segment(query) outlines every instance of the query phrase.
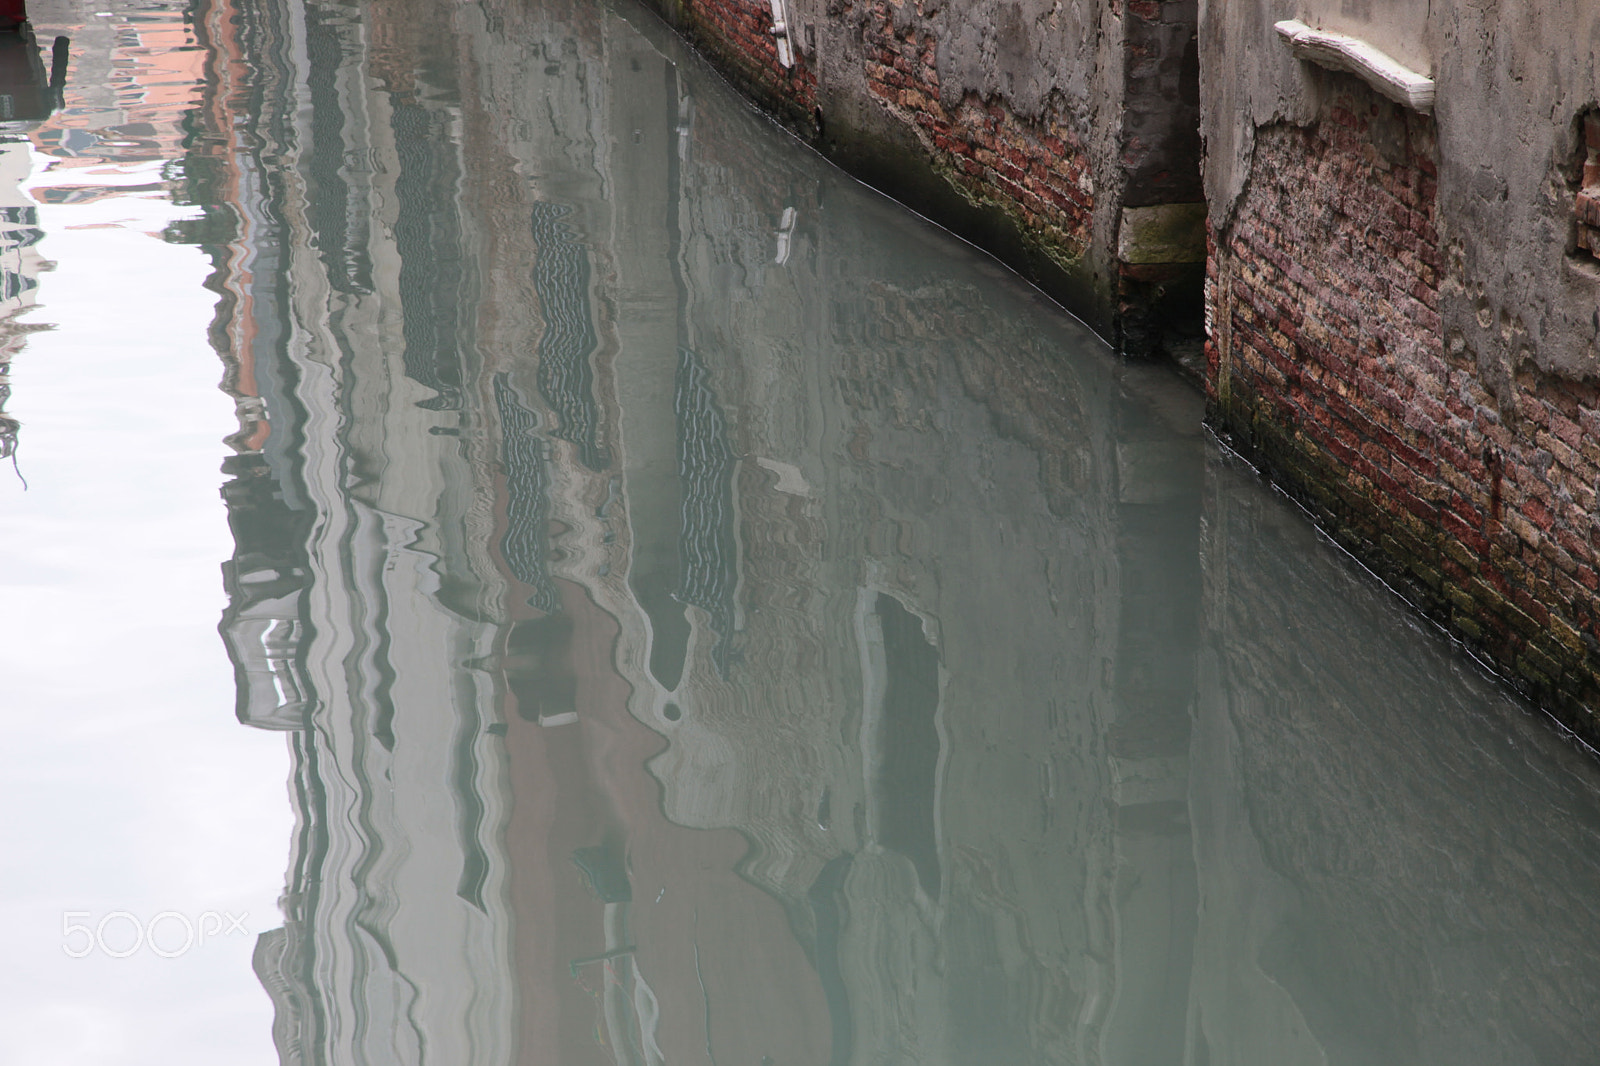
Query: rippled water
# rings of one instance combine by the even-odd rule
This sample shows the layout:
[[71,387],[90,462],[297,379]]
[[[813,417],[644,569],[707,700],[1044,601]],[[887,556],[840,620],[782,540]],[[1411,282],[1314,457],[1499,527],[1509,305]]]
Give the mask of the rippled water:
[[[467,5],[211,0],[55,13],[77,50],[58,113],[27,134],[20,198],[58,272],[8,268],[35,292],[8,317],[22,473],[0,516],[11,850],[33,874],[0,889],[10,964],[1,1048],[59,1062],[923,1064],[1570,1064],[1590,1058],[1600,1001],[1600,797],[1596,764],[1498,689],[1202,434],[1200,397],[1162,368],[1129,364],[994,264],[828,168],[758,117],[639,9],[562,0]],[[249,928],[178,953],[183,923],[250,910]]]

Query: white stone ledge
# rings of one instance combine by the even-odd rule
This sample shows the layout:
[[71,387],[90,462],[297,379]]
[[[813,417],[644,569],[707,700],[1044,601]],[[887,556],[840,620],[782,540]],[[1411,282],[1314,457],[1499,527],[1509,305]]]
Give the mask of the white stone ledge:
[[1274,29],[1286,40],[1296,57],[1329,69],[1351,73],[1365,81],[1384,96],[1424,114],[1433,111],[1436,85],[1433,80],[1406,67],[1373,46],[1353,37],[1313,29],[1300,21],[1291,19],[1277,22]]

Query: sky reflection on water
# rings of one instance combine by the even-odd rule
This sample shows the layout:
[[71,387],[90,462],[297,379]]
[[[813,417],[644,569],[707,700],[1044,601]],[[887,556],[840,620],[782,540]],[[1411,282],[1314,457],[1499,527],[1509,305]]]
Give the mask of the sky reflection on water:
[[[216,641],[215,620],[224,603],[215,564],[233,550],[217,488],[218,441],[234,428],[229,399],[217,392],[218,362],[206,336],[216,298],[202,286],[212,267],[199,249],[162,240],[167,224],[195,213],[170,201],[164,170],[181,152],[175,120],[198,99],[200,86],[191,79],[177,104],[69,84],[66,106],[23,139],[0,146],[10,189],[0,203],[37,204],[39,283],[36,308],[0,329],[29,331],[13,362],[10,413],[22,422],[17,463],[28,489],[7,465],[0,472],[0,709],[6,740],[0,748],[0,788],[9,815],[0,836],[9,874],[1,891],[0,1058],[8,1062],[96,1063],[271,1062],[270,1007],[248,967],[254,937],[226,936],[167,961],[143,949],[126,959],[66,956],[63,918],[92,925],[119,909],[147,922],[162,911],[251,913],[255,932],[274,924],[289,817],[283,805],[284,758],[280,744],[240,729],[226,712],[233,699],[232,673]],[[125,5],[97,24],[89,10],[36,2],[31,13],[46,54],[55,33],[73,36],[78,70],[104,70],[117,34],[185,35],[181,6]],[[142,122],[164,132],[158,154],[116,128]],[[118,918],[104,930],[114,951],[131,939],[130,924]],[[168,919],[160,933],[169,949],[181,943],[181,926]],[[70,130],[80,130],[72,158],[54,154]]]

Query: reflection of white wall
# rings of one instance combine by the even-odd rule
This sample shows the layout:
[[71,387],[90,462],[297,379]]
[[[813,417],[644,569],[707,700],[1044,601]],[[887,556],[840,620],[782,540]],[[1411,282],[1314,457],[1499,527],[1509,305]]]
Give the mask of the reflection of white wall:
[[[320,572],[310,613],[318,638],[307,651],[307,667],[323,698],[305,742],[317,761],[301,768],[323,792],[319,809],[300,811],[302,819],[319,821],[329,843],[325,855],[292,857],[319,889],[313,906],[310,883],[288,885],[290,917],[308,934],[314,965],[311,990],[330,1020],[325,1048],[331,1062],[421,1062],[424,1048],[450,1061],[509,1062],[512,987],[509,965],[510,920],[504,901],[505,862],[497,846],[504,814],[498,739],[484,731],[495,715],[490,678],[455,665],[492,654],[493,627],[465,621],[437,604],[436,555],[416,547],[421,523],[358,507],[353,522],[330,521],[312,556]],[[464,898],[462,882],[474,866],[485,866],[480,899]],[[483,808],[476,825],[464,806],[475,801]],[[411,466],[395,471],[400,477],[419,473]],[[386,673],[395,683],[384,692]]]
[[[473,564],[446,543],[441,527],[461,523],[477,502],[473,476],[452,439],[428,433],[454,416],[417,407],[430,394],[405,375],[398,288],[399,253],[382,235],[369,237],[375,293],[336,293],[308,226],[305,190],[291,182],[281,212],[290,228],[285,304],[293,309],[287,348],[300,376],[297,398],[305,409],[303,465],[306,492],[319,517],[308,551],[312,582],[305,595],[312,638],[304,652],[305,671],[320,699],[308,730],[295,741],[299,824],[285,904],[289,947],[309,962],[309,971],[285,975],[297,987],[277,992],[313,1000],[325,1020],[308,1058],[333,1062],[510,1062],[515,997],[502,839],[507,794],[500,741],[485,728],[498,718],[491,677],[459,664],[492,657],[496,626],[466,619],[438,603],[439,573],[470,574]],[[344,26],[345,61],[336,73],[345,157],[380,161],[350,178],[351,210],[372,222],[370,234],[387,233],[395,211],[394,180],[402,168],[392,142],[387,97],[368,90],[362,26]],[[309,70],[302,10],[295,8],[287,57],[295,77],[276,90],[302,99]],[[286,175],[308,166],[310,115],[303,105],[281,151]]]
[[0,140],[0,207],[34,206],[35,201],[21,188],[33,174],[32,144],[24,139]]
[[298,661],[305,630],[299,616],[300,600],[298,593],[253,603],[239,613],[224,633],[231,657],[242,673],[241,714],[248,725],[271,729],[293,729],[302,727],[314,693]]

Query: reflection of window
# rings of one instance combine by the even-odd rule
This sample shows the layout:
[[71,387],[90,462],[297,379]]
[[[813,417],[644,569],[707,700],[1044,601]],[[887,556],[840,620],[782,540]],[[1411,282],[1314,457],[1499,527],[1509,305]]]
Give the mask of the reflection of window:
[[869,817],[875,842],[910,859],[924,893],[936,899],[940,896],[941,876],[937,826],[938,782],[941,746],[937,720],[940,699],[939,652],[924,634],[922,620],[892,595],[880,592],[870,600],[861,621],[867,691],[864,746],[869,762]]
[[709,373],[696,353],[684,347],[679,353],[674,396],[681,503],[679,586],[674,598],[706,611],[719,637],[712,658],[721,677],[727,674],[734,623],[738,549],[733,497],[734,454],[729,443],[726,419],[709,382]]
[[1582,171],[1576,201],[1577,246],[1600,259],[1600,110],[1591,110],[1582,119]]
[[257,592],[270,589],[272,580],[280,576],[274,569],[251,571],[234,578],[234,599],[221,631],[235,669],[238,686],[237,715],[242,722],[265,730],[297,730],[305,727],[316,696],[302,665],[308,629],[298,617],[302,590],[292,589],[277,597],[266,596],[251,603],[244,603],[239,588]]
[[588,251],[574,226],[565,221],[572,209],[564,204],[540,201],[533,205],[532,232],[538,251],[533,267],[533,280],[544,328],[539,344],[538,387],[558,418],[552,434],[577,446],[579,460],[591,470],[601,470],[610,465],[610,456],[601,439],[600,410],[594,394],[594,372],[590,360],[598,345],[592,318]]
[[528,602],[541,611],[554,612],[558,607],[558,596],[548,574],[547,562],[550,524],[547,463],[541,439],[537,436],[538,416],[520,403],[504,373],[494,376],[494,392],[502,430],[502,465],[505,472],[506,529],[500,544],[501,553],[513,577],[534,590]]
[[300,627],[297,619],[271,619],[261,638],[267,670],[270,674],[277,698],[276,708],[280,709],[298,705],[304,701],[305,694],[299,678],[295,657],[299,646]]
[[576,711],[577,680],[570,663],[574,625],[570,616],[559,613],[515,623],[508,636],[502,666],[506,682],[516,702],[517,711],[524,720],[548,725]]

